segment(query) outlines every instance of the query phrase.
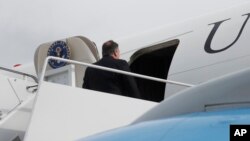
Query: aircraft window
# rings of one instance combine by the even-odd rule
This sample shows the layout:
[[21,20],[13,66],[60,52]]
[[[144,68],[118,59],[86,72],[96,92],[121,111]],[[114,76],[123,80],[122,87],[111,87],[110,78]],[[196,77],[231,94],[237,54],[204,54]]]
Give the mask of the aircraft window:
[[[179,43],[179,40],[174,40],[170,41],[159,44],[142,49],[138,51],[132,55],[130,61],[130,65],[131,71],[137,73],[141,74],[160,78],[165,79],[167,79],[168,73],[171,63],[173,57],[176,49]],[[139,78],[135,78],[137,82],[140,92],[143,97],[143,99],[158,102],[162,101],[164,99],[165,85],[164,83],[147,80]]]

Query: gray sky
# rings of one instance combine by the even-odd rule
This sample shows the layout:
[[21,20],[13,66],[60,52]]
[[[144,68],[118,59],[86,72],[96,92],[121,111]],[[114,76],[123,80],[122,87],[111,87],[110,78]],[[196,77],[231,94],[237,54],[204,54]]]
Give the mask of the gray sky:
[[81,35],[88,37],[99,44],[100,43],[108,39],[133,33],[136,28],[136,31],[150,27],[155,22],[146,22],[140,19],[142,15],[146,14],[137,7],[142,4],[143,0],[134,1],[129,2],[124,0],[62,0],[24,0],[20,1],[16,0],[0,0],[0,49],[2,50],[0,53],[1,58],[0,61],[0,65],[10,67],[17,63],[21,63],[22,64],[33,61],[33,55],[37,47],[42,43],[67,37]]
[[[199,16],[199,12],[208,12],[215,8],[220,8],[224,5],[218,5],[218,0],[210,0],[209,2],[204,0],[151,0],[59,0],[0,0],[0,57],[0,66],[11,67],[15,64],[19,63],[24,64],[29,62],[33,62],[34,53],[37,47],[42,43],[78,35],[85,36],[94,41],[100,46],[105,40],[126,36],[151,29],[173,21],[177,22],[183,19],[183,17],[188,18],[189,15],[195,16]],[[220,0],[221,2],[227,4],[245,0]],[[194,6],[194,3],[201,6]],[[188,9],[184,11],[183,9]]]

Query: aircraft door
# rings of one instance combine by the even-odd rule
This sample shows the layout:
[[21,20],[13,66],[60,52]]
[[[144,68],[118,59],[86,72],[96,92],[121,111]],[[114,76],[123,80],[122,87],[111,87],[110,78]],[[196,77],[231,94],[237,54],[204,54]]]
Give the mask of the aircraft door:
[[[130,59],[130,67],[132,72],[150,76],[165,79],[167,79],[168,73],[176,48],[179,44],[179,40],[174,40],[170,41],[158,44],[148,47],[139,50],[132,55]],[[139,89],[143,99],[158,102],[162,101],[164,98],[165,88],[166,84],[161,82],[157,82],[149,80],[139,78],[135,78]]]

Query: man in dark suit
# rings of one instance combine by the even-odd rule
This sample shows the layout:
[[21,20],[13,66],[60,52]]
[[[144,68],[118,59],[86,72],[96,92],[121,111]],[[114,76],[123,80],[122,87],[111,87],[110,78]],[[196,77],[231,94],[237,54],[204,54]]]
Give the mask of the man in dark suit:
[[[139,89],[138,91],[137,85],[134,78],[130,76],[125,75],[106,71],[88,67],[85,72],[85,76],[83,80],[83,88],[94,90],[110,93],[126,96],[137,98],[140,98]],[[120,57],[120,52],[117,43],[111,40],[106,42],[105,42],[102,47],[102,52],[103,58],[95,63],[93,64],[97,65],[112,68],[130,72],[130,69],[128,63],[124,60],[119,59]]]

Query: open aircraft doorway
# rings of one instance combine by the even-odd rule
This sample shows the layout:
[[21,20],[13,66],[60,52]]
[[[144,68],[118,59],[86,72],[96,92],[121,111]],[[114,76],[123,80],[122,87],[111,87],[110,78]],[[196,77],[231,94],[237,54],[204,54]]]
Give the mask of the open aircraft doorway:
[[[137,73],[154,77],[165,79],[167,79],[169,69],[176,49],[179,43],[179,40],[175,39],[175,40],[170,41],[150,46],[146,48],[139,50],[132,55],[129,63],[130,65],[131,71]],[[135,78],[139,89],[143,99],[158,102],[162,101],[164,98],[165,87],[166,85],[164,83],[152,81],[144,79],[139,78]]]

